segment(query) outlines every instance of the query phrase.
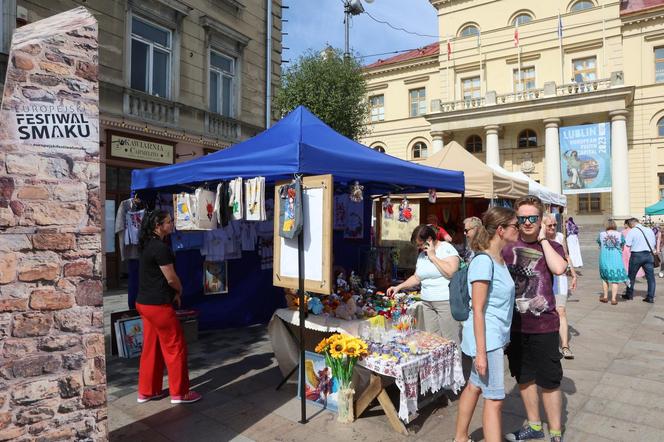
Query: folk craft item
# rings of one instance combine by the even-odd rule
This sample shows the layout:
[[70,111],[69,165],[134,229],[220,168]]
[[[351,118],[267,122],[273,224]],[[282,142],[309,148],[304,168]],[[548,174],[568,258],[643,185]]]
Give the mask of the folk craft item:
[[430,188],[428,191],[428,201],[433,204],[436,203],[437,198],[437,194],[435,189],[434,188]]
[[303,225],[302,198],[302,188],[301,181],[297,179],[288,184],[281,186],[279,194],[282,201],[280,205],[280,218],[279,223],[280,229],[279,236],[289,239],[293,239],[299,234],[302,229]]
[[344,423],[352,423],[354,419],[354,406],[353,401],[354,391],[351,386],[351,382],[353,369],[359,359],[365,357],[368,353],[368,347],[366,342],[358,338],[348,335],[336,333],[330,337],[322,340],[314,349],[318,353],[324,354],[327,365],[332,367],[332,375],[339,381],[340,387],[337,400],[338,406],[338,416],[337,421]]
[[350,200],[353,202],[358,203],[363,201],[363,192],[364,186],[360,185],[359,181],[355,181],[351,188],[350,195]]
[[393,219],[394,215],[393,211],[393,207],[390,195],[388,195],[385,199],[382,204],[383,216],[386,219]]
[[410,207],[409,202],[407,197],[404,197],[402,201],[399,206],[399,221],[402,222],[409,222],[412,218],[412,210]]

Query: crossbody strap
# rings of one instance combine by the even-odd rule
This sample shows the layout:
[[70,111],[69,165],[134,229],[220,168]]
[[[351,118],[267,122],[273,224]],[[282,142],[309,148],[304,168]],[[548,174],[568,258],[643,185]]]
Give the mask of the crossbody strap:
[[644,232],[640,228],[636,227],[636,229],[640,231],[642,234],[649,248],[650,252],[654,254],[652,247],[651,247],[649,242]]

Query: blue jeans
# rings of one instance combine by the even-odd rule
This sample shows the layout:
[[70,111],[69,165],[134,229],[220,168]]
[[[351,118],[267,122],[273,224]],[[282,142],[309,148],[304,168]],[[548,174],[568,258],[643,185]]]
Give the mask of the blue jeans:
[[640,268],[644,269],[645,274],[647,281],[647,298],[653,300],[654,300],[656,282],[654,274],[654,260],[650,251],[641,251],[639,252],[632,252],[630,256],[628,273],[630,282],[630,286],[626,289],[626,295],[631,298],[633,295],[633,290],[637,273]]

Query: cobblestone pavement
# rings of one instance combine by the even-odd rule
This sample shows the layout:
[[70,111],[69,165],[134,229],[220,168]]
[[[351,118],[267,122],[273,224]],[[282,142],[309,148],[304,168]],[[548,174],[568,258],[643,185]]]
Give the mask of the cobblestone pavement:
[[[199,341],[190,347],[190,375],[193,387],[204,394],[203,401],[188,405],[171,405],[168,399],[140,404],[136,402],[138,359],[127,360],[107,355],[110,439],[114,441],[311,441],[447,441],[453,438],[457,404],[440,398],[420,411],[420,416],[408,425],[409,436],[400,436],[393,432],[380,408],[374,405],[351,425],[337,424],[333,414],[313,407],[308,409],[309,424],[298,424],[300,410],[295,382],[287,383],[279,392],[274,389],[282,377],[275,362],[265,326],[261,326],[201,333]],[[645,292],[645,281],[637,281],[634,301],[621,302],[616,306],[597,302],[601,289],[597,267],[598,252],[590,240],[582,246],[584,262],[577,292],[568,300],[571,346],[577,358],[563,361],[564,422],[567,441],[660,441],[664,439],[664,320],[664,280],[658,279],[656,303],[652,305],[640,301]],[[503,424],[506,432],[524,423],[525,412],[514,382],[507,372],[505,376],[508,395],[504,403]],[[110,312],[125,309],[126,293],[106,293],[104,301],[108,350]],[[480,402],[471,426],[473,440],[483,440]],[[393,401],[398,393],[392,390]]]

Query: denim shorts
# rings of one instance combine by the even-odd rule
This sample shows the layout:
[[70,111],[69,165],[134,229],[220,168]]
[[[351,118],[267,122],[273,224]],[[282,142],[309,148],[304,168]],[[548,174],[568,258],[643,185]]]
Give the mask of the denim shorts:
[[494,350],[487,352],[487,376],[481,376],[477,373],[474,362],[476,358],[473,358],[473,364],[469,380],[471,383],[482,390],[482,396],[486,399],[501,400],[505,399],[504,373],[504,352],[502,347]]

